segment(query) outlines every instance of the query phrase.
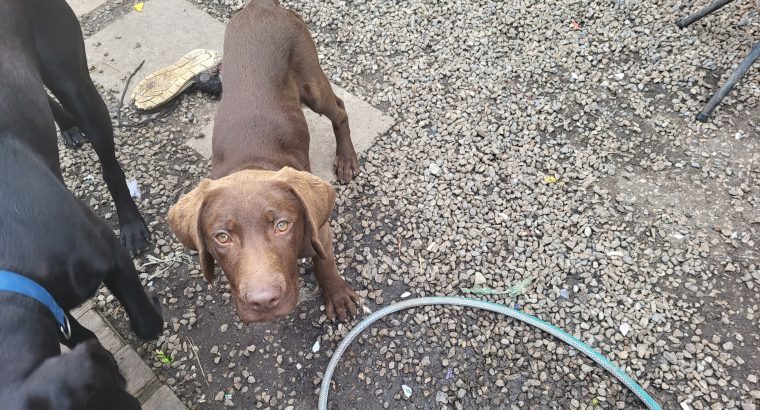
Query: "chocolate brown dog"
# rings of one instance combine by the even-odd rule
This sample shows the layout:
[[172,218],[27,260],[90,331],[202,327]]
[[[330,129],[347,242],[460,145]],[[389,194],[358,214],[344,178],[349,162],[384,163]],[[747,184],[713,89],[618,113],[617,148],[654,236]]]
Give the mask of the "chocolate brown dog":
[[329,220],[336,194],[329,184],[309,172],[309,133],[301,107],[302,103],[331,120],[336,139],[335,171],[342,183],[350,182],[358,170],[358,163],[350,136],[348,120],[342,99],[336,97],[319,65],[316,48],[306,25],[298,15],[282,8],[274,0],[255,0],[229,21],[225,35],[223,75],[224,91],[215,119],[211,176],[182,198],[169,212],[170,226],[184,245],[199,252],[202,271],[207,282],[214,278],[214,261],[218,261],[230,282],[241,319],[247,322],[270,320],[293,311],[298,301],[297,259],[312,256],[315,267],[315,275],[323,291],[327,317],[345,320],[356,314],[355,302],[358,297],[338,274],[334,254]]

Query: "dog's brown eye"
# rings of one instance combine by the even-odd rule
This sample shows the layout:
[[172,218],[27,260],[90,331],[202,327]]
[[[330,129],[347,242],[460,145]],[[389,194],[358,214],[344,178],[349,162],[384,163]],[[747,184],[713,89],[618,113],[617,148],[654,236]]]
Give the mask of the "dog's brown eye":
[[230,237],[227,233],[222,232],[222,233],[217,234],[215,237],[218,242],[222,244],[226,244],[230,242],[231,238]]
[[275,228],[277,232],[284,232],[288,230],[290,226],[290,222],[286,221],[281,221],[276,224]]

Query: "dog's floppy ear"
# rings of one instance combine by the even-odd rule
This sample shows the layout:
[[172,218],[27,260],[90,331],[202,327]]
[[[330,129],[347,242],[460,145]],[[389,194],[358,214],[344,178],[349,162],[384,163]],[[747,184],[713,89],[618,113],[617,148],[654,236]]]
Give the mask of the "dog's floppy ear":
[[319,228],[328,221],[335,203],[336,193],[330,184],[309,172],[299,171],[289,167],[285,167],[275,173],[275,178],[288,186],[301,203],[306,217],[304,233],[304,243],[300,257],[306,257],[316,255],[323,259],[326,257],[323,244],[319,241]]
[[202,230],[201,216],[206,197],[211,184],[211,180],[205,178],[197,187],[180,198],[178,202],[170,208],[168,216],[170,228],[182,244],[191,249],[199,252],[201,270],[206,281],[211,282],[214,278],[214,260],[212,255],[206,251],[205,241]]

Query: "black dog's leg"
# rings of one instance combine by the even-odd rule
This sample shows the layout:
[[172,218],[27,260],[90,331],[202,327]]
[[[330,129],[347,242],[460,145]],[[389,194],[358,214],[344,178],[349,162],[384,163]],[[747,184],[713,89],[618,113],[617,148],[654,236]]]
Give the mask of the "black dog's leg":
[[91,331],[85,327],[80,324],[69,312],[65,312],[67,317],[70,325],[71,331],[71,336],[68,340],[63,337],[60,337],[60,343],[66,346],[71,349],[75,347],[76,345],[85,341],[93,339],[97,339],[96,335]]
[[40,23],[35,25],[35,43],[37,55],[40,60],[44,83],[75,121],[94,148],[101,162],[104,179],[113,198],[119,219],[122,243],[132,252],[139,252],[147,247],[150,236],[148,229],[129,192],[123,171],[116,158],[115,151],[113,129],[107,108],[90,77],[86,59],[84,43],[80,26],[76,17],[64,0],[41,2],[34,12]]
[[129,255],[123,249],[116,247],[118,255],[117,268],[107,275],[104,281],[105,285],[124,307],[129,317],[131,326],[135,333],[142,339],[148,340],[157,336],[163,330],[163,320],[159,301],[157,296],[153,295],[149,298],[139,280],[138,274]]
[[100,159],[104,178],[115,204],[120,223],[121,237],[122,244],[129,250],[136,253],[147,248],[150,236],[147,227],[128,189],[123,171],[116,158],[112,127],[106,106],[88,76],[80,79],[82,83],[78,92],[72,89],[56,90],[55,94],[78,120],[81,128],[87,136]]
[[78,127],[74,118],[59,104],[48,96],[48,102],[53,114],[55,120],[61,132],[65,146],[71,149],[76,149],[83,145],[87,140]]

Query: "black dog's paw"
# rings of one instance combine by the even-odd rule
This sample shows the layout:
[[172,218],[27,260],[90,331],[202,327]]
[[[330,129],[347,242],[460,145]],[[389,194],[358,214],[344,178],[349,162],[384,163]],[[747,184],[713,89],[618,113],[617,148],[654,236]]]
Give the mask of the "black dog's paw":
[[89,140],[84,135],[77,126],[64,130],[61,133],[63,140],[65,146],[70,149],[77,149]]
[[138,219],[138,221],[127,223],[120,227],[121,232],[120,239],[124,247],[134,255],[138,255],[148,247],[150,241],[151,235],[144,221]]
[[160,299],[158,295],[151,293],[150,292],[149,297],[150,299],[152,304],[155,308],[157,312],[160,317],[163,317],[162,306],[160,302]]
[[134,330],[138,337],[144,340],[150,340],[155,338],[162,332],[164,323],[162,314],[162,310],[159,297],[153,293],[148,293],[148,297],[150,301],[151,306],[138,321],[137,318],[131,318],[132,322],[134,325]]

